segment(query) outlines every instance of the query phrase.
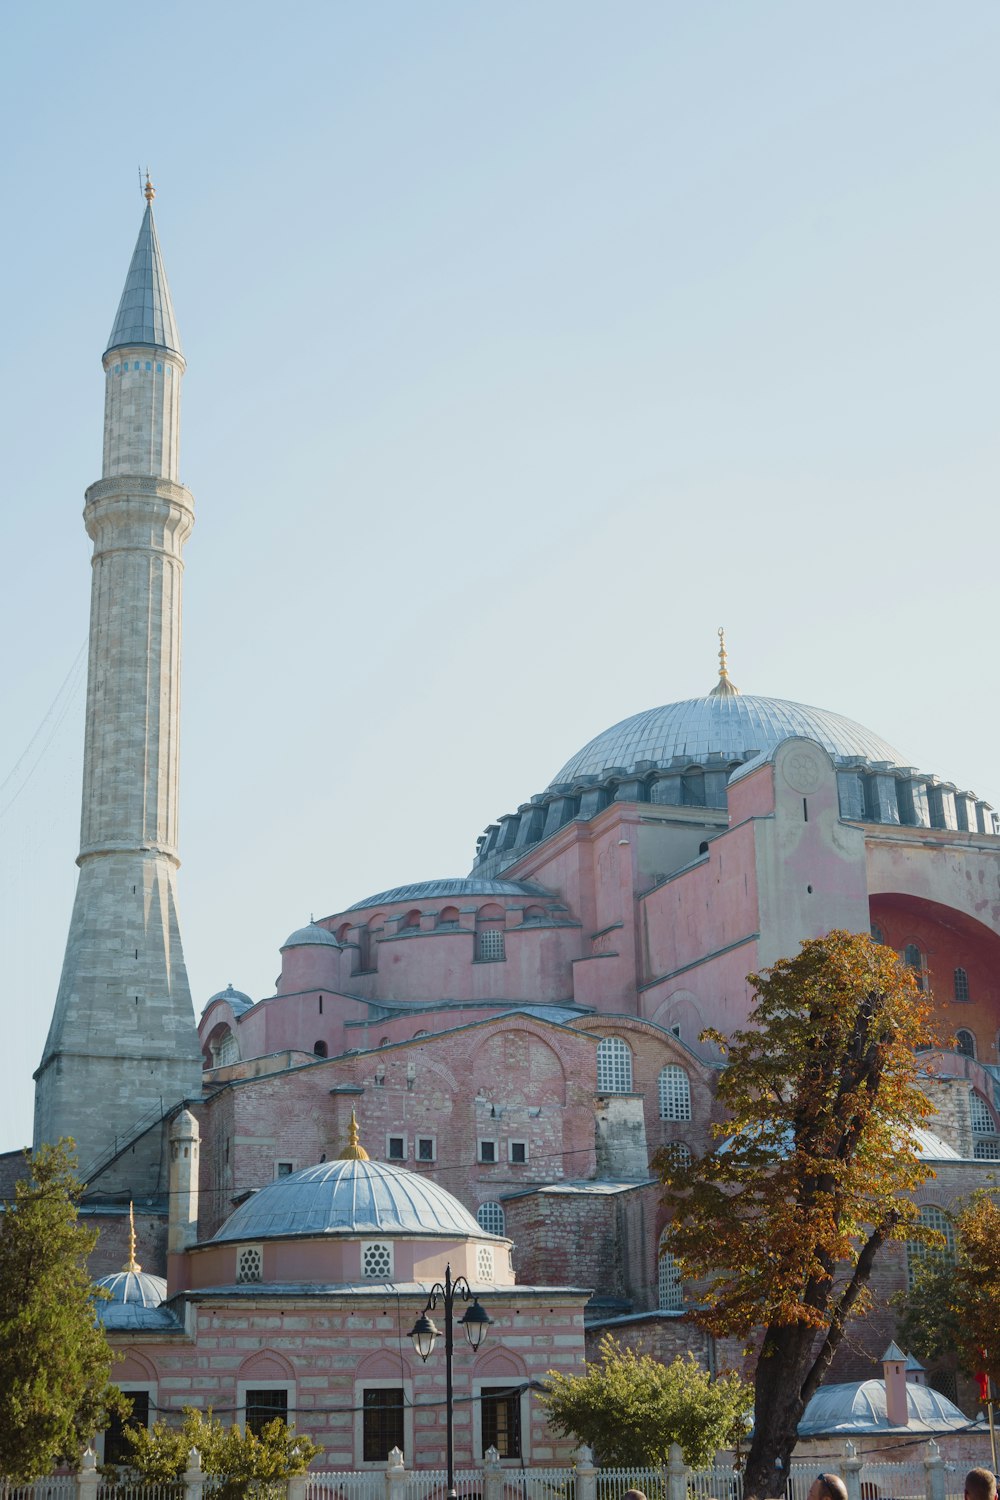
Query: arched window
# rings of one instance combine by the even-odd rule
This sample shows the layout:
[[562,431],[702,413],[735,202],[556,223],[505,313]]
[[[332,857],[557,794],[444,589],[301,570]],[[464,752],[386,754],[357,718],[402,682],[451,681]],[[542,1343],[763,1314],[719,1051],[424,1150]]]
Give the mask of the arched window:
[[903,957],[905,965],[913,971],[915,980],[918,990],[923,991],[925,987],[924,976],[924,966],[923,957],[918,946],[914,944],[908,944],[904,949]]
[[884,944],[885,940],[882,928],[877,923],[872,923],[870,927],[870,934],[873,940],[879,944]]
[[978,1093],[974,1091],[970,1095],[970,1119],[972,1131],[978,1134],[993,1134],[996,1128],[993,1117],[985,1099]]
[[691,1107],[690,1088],[688,1076],[683,1068],[676,1064],[668,1064],[660,1072],[658,1082],[658,1090],[660,1118],[664,1120],[682,1121],[691,1120]]
[[523,925],[536,924],[545,922],[547,913],[543,907],[536,905],[530,905],[524,909],[522,920]]
[[953,1263],[955,1256],[955,1233],[951,1217],[938,1205],[923,1205],[918,1212],[918,1223],[937,1231],[944,1237],[944,1244],[929,1245],[914,1241],[906,1241],[907,1274],[908,1286],[913,1287],[918,1266],[923,1263],[944,1261]]
[[967,971],[962,967],[956,967],[954,971],[954,1001],[959,1002],[967,1002],[970,998],[970,992]]
[[505,960],[505,912],[500,906],[489,905],[478,909],[476,916],[476,960],[482,962],[496,962]]
[[493,1201],[487,1201],[480,1205],[476,1214],[477,1221],[482,1229],[488,1233],[500,1236],[505,1236],[505,1213],[501,1203]]
[[323,1040],[317,1040],[314,1044],[313,1051],[315,1056],[319,1058],[326,1058],[328,1055],[328,1050],[327,1043]]
[[348,922],[344,922],[337,930],[335,935],[342,944],[348,941],[352,925]]
[[976,1043],[974,1034],[966,1028],[961,1028],[956,1032],[955,1049],[959,1054],[972,1059],[976,1059]]
[[683,1287],[676,1259],[665,1247],[666,1230],[660,1237],[658,1252],[658,1310],[675,1312],[683,1310],[684,1300]]
[[240,1050],[236,1038],[230,1030],[226,1029],[212,1046],[213,1058],[213,1065],[219,1067],[240,1061]]
[[420,929],[421,921],[421,912],[415,909],[408,912],[401,926],[401,930],[409,932]]
[[601,1093],[631,1093],[633,1088],[631,1050],[622,1038],[613,1036],[601,1039],[597,1048],[597,1091]]
[[359,968],[361,972],[371,972],[377,970],[378,940],[382,925],[382,919],[380,915],[358,928],[359,956]]
[[437,918],[436,927],[446,929],[457,928],[459,925],[459,909],[453,906],[445,906],[440,912]]
[[690,1148],[683,1142],[670,1142],[663,1149],[663,1155],[671,1165],[681,1168],[688,1168],[692,1162],[692,1154]]

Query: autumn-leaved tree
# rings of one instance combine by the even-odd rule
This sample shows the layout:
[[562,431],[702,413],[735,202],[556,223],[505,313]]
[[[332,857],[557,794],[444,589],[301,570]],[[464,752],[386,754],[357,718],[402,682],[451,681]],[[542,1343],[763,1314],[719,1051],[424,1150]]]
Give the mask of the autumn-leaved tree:
[[244,1500],[247,1496],[262,1495],[276,1485],[283,1489],[289,1476],[304,1473],[321,1449],[307,1437],[292,1430],[279,1418],[265,1424],[259,1433],[233,1425],[226,1427],[212,1412],[186,1407],[181,1425],[171,1426],[161,1418],[150,1428],[129,1426],[124,1429],[132,1450],[128,1466],[149,1484],[164,1484],[180,1479],[188,1464],[192,1447],[198,1450],[203,1471],[208,1477],[204,1492],[218,1500]]
[[755,1373],[754,1432],[745,1473],[746,1497],[781,1497],[800,1419],[842,1340],[848,1318],[867,1306],[869,1279],[877,1252],[888,1240],[922,1236],[909,1195],[931,1173],[918,1157],[911,1129],[932,1110],[917,1081],[916,1048],[929,1045],[930,1000],[892,950],[864,936],[838,931],[804,943],[800,953],[748,978],[755,992],[749,1027],[728,1037],[706,1032],[727,1054],[717,1093],[729,1117],[719,1147],[688,1166],[664,1153],[656,1160],[673,1216],[666,1243],[680,1262],[683,1275],[704,1283],[695,1317],[715,1334],[742,1336],[759,1347]]
[[923,1259],[916,1268],[912,1287],[895,1301],[900,1309],[900,1334],[912,1352],[928,1362],[954,1357],[960,1369],[969,1375],[988,1374],[995,1383],[1000,1383],[1000,1208],[988,1190],[981,1190],[954,1216],[955,1250],[953,1255],[942,1250]]
[[598,1359],[581,1376],[549,1371],[545,1391],[539,1397],[551,1426],[564,1436],[573,1436],[590,1446],[603,1466],[656,1466],[666,1463],[672,1442],[679,1443],[687,1463],[696,1469],[712,1462],[717,1451],[734,1445],[748,1432],[752,1390],[737,1374],[724,1374],[713,1381],[691,1356],[666,1363],[622,1347],[609,1335],[603,1336]]
[[61,1459],[75,1460],[122,1398],[108,1379],[113,1356],[95,1312],[96,1290],[87,1271],[87,1258],[98,1236],[78,1223],[77,1211],[81,1188],[75,1176],[71,1141],[40,1147],[31,1157],[31,1176],[16,1184],[14,1202],[5,1204],[0,1226],[0,1475],[20,1484],[45,1474]]

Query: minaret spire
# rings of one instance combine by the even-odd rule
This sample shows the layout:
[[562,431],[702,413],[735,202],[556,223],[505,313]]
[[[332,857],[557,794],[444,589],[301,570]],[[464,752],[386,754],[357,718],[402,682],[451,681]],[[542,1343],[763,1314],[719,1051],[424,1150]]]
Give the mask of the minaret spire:
[[[152,185],[147,178],[145,211],[103,365],[105,373],[103,477],[86,491],[85,525],[94,545],[78,886],[55,1011],[36,1080],[35,1144],[74,1137],[82,1173],[104,1189],[147,1194],[159,1188],[161,1144],[157,1121],[180,1101],[200,1092],[200,1056],[177,918],[176,898],[182,552],[194,520],[192,495],[179,481],[180,393],[185,366],[152,213]],[[116,1168],[106,1171],[110,1157],[134,1140]]]

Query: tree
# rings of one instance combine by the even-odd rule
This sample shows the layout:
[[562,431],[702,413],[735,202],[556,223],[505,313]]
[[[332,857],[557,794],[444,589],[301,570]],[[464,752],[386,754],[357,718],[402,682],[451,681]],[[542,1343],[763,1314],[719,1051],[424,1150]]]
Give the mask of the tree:
[[164,1484],[180,1479],[188,1465],[191,1448],[199,1450],[203,1472],[217,1481],[206,1484],[206,1492],[220,1500],[235,1500],[264,1491],[270,1486],[304,1472],[321,1449],[307,1437],[289,1430],[283,1420],[275,1419],[265,1425],[259,1433],[233,1425],[227,1429],[209,1409],[208,1413],[186,1406],[182,1425],[173,1428],[160,1418],[151,1429],[127,1425],[125,1432],[132,1448],[129,1465],[148,1484]]
[[877,1252],[889,1239],[932,1238],[915,1223],[916,1209],[906,1196],[932,1173],[919,1161],[911,1127],[933,1109],[918,1083],[917,1048],[929,1045],[930,1000],[894,952],[867,937],[836,931],[803,944],[800,953],[748,978],[755,992],[750,1028],[727,1039],[715,1031],[704,1033],[728,1054],[717,1091],[730,1120],[715,1130],[725,1143],[690,1166],[662,1152],[656,1161],[674,1217],[665,1240],[687,1278],[704,1280],[702,1304],[692,1315],[712,1333],[760,1339],[755,1374],[754,1433],[745,1473],[746,1497],[782,1496],[800,1418],[831,1364],[849,1317],[869,1305],[868,1283]]
[[987,1190],[979,1190],[955,1216],[955,1253],[951,1257],[943,1249],[922,1261],[916,1268],[912,1286],[895,1300],[901,1311],[900,1335],[922,1360],[931,1361],[954,1356],[960,1369],[970,1375],[985,1373],[1000,1382],[1000,1208]]
[[699,1468],[711,1462],[719,1449],[733,1445],[747,1432],[752,1388],[733,1373],[725,1374],[713,1381],[691,1356],[675,1359],[670,1365],[619,1346],[611,1335],[604,1335],[599,1348],[599,1360],[581,1376],[549,1371],[546,1391],[539,1396],[550,1425],[563,1436],[572,1435],[591,1446],[602,1464],[613,1466],[666,1464],[672,1442],[681,1445],[687,1464]]
[[14,1202],[5,1204],[0,1235],[0,1475],[20,1484],[45,1474],[61,1459],[75,1460],[122,1399],[108,1380],[114,1355],[94,1314],[98,1293],[87,1272],[86,1261],[96,1242],[97,1234],[80,1226],[77,1215],[81,1187],[75,1176],[72,1142],[62,1141],[56,1146],[42,1146],[30,1157],[31,1175],[16,1184]]

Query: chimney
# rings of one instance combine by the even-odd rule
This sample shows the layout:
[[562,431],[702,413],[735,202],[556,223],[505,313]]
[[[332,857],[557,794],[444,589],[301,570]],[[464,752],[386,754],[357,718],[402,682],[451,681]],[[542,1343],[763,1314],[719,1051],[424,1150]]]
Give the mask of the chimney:
[[907,1427],[909,1418],[906,1372],[907,1356],[893,1341],[882,1356],[883,1371],[886,1395],[886,1413],[888,1425],[892,1427]]
[[170,1133],[169,1206],[168,1232],[167,1285],[168,1298],[187,1286],[187,1252],[197,1241],[199,1197],[198,1183],[199,1167],[200,1127],[190,1110],[183,1109],[171,1123]]

